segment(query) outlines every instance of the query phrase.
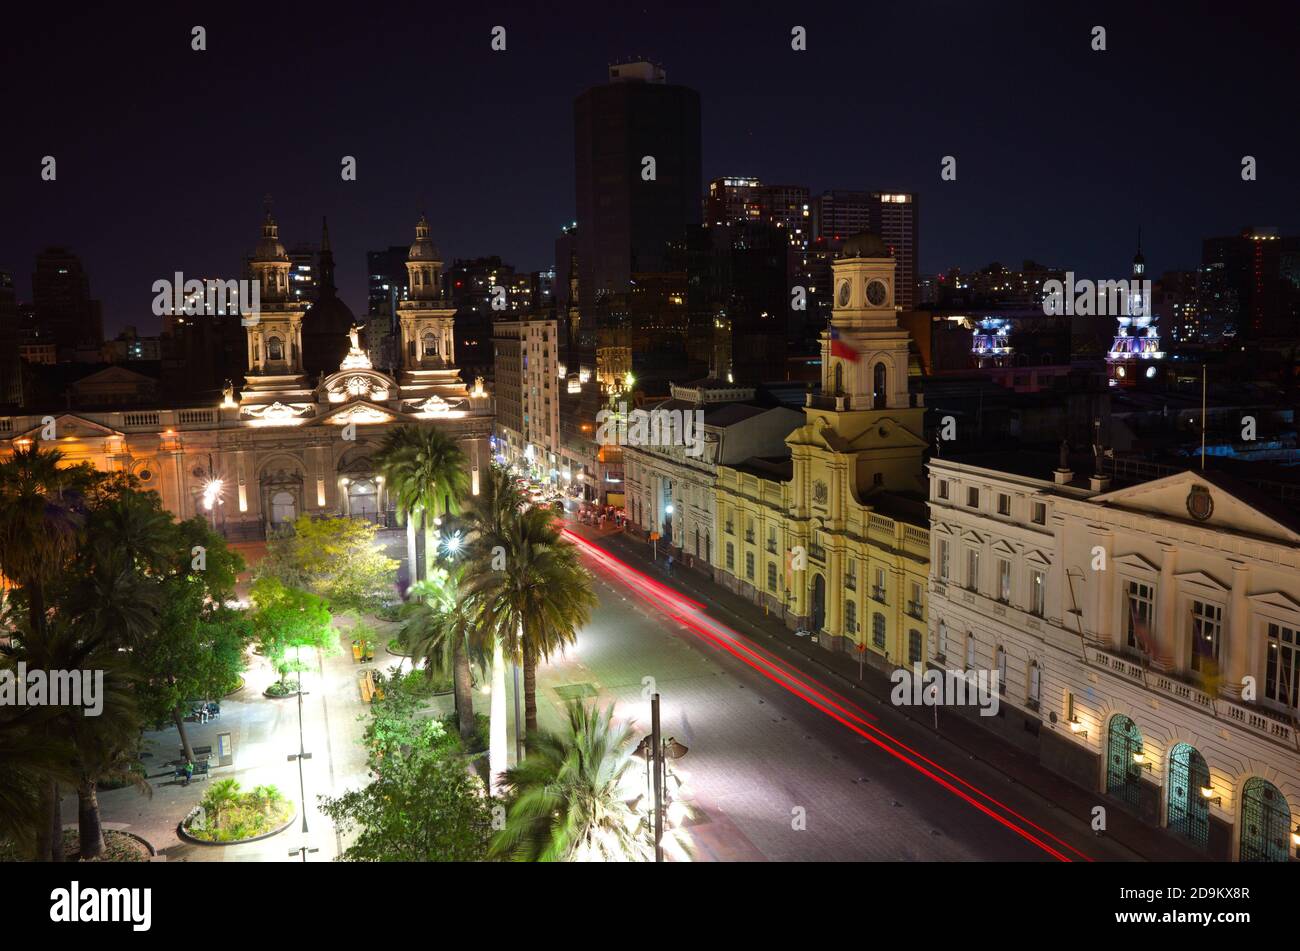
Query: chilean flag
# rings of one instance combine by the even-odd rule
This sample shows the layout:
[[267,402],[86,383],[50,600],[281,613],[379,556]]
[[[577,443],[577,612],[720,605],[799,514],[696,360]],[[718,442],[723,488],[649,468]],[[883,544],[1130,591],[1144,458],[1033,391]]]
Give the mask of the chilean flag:
[[861,355],[859,351],[842,340],[836,327],[830,327],[831,355],[856,363],[860,360]]

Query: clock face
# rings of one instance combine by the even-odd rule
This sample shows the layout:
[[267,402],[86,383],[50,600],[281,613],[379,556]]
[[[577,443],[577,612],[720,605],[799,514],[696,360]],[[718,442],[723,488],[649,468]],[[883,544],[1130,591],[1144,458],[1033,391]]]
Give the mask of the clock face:
[[840,283],[838,291],[838,300],[839,306],[844,307],[848,305],[850,294],[850,281],[844,281]]
[[866,296],[869,303],[874,306],[880,306],[884,304],[888,297],[888,289],[884,282],[879,280],[873,280],[868,283],[866,291]]

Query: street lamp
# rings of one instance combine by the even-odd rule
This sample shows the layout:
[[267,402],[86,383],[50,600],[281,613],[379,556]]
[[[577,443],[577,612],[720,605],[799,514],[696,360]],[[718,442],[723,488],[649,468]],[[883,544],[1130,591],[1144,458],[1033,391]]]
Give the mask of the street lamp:
[[662,740],[660,718],[660,696],[656,691],[651,699],[652,732],[639,743],[634,753],[647,762],[648,785],[651,784],[650,768],[653,763],[653,818],[652,822],[655,862],[663,862],[663,822],[665,810],[664,797],[664,788],[666,781],[666,759],[678,760],[685,756],[689,749],[671,737]]

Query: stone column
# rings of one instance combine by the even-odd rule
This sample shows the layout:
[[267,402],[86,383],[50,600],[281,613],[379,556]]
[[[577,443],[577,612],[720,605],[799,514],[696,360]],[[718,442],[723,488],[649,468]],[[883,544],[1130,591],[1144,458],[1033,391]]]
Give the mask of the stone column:
[[1233,699],[1241,700],[1243,677],[1257,672],[1251,666],[1251,639],[1247,598],[1250,575],[1250,565],[1243,562],[1232,562],[1231,590],[1225,625],[1226,643],[1220,646],[1223,675],[1221,683],[1223,693]]
[[1153,652],[1152,663],[1155,668],[1166,672],[1174,669],[1177,655],[1177,616],[1176,612],[1177,594],[1174,572],[1177,560],[1177,549],[1171,545],[1161,545],[1162,557],[1157,596],[1155,629],[1153,633]]

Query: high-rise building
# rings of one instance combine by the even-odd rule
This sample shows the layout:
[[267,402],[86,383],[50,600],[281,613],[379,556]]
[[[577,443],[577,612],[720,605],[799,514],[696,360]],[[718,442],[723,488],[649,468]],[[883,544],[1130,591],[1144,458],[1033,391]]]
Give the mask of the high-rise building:
[[872,192],[834,189],[825,192],[812,201],[813,236],[828,242],[839,242],[856,233],[867,231],[877,234],[896,261],[895,300],[898,309],[911,310],[916,306],[919,263],[919,206],[917,196],[910,193],[891,191]]
[[870,196],[870,230],[879,235],[896,261],[895,288],[897,306],[903,310],[913,310],[917,303],[917,293],[919,234],[919,209],[917,196],[909,193],[895,192],[873,192]]
[[21,369],[19,313],[11,274],[0,270],[0,404],[16,404],[21,402]]
[[872,197],[870,193],[863,191],[839,190],[829,190],[818,196],[813,204],[814,236],[835,241],[842,241],[853,235],[870,229]]
[[525,316],[495,321],[492,326],[494,354],[494,393],[496,401],[496,422],[497,454],[546,481],[559,481],[560,434],[557,321],[547,316]]
[[60,360],[71,360],[79,346],[102,346],[103,339],[101,303],[90,298],[88,278],[79,258],[65,247],[50,247],[38,254],[33,279],[33,299],[37,323],[56,346]]
[[1224,291],[1234,294],[1240,311],[1236,335],[1244,339],[1295,335],[1297,327],[1295,308],[1300,298],[1295,280],[1283,275],[1283,257],[1294,262],[1300,239],[1279,236],[1277,228],[1248,226],[1235,236],[1208,238],[1203,241],[1202,265],[1215,268],[1214,276]]
[[798,249],[807,248],[813,236],[813,219],[808,187],[799,185],[765,185],[756,178],[732,176],[710,181],[705,203],[704,225],[712,227],[750,223],[769,224],[782,229],[792,247]]
[[701,222],[701,135],[699,94],[691,88],[669,84],[661,66],[642,61],[611,65],[607,83],[589,89],[576,99],[574,107],[579,279],[586,300],[592,302],[609,293],[627,293],[634,273],[663,272],[669,244],[680,239],[686,226]]

